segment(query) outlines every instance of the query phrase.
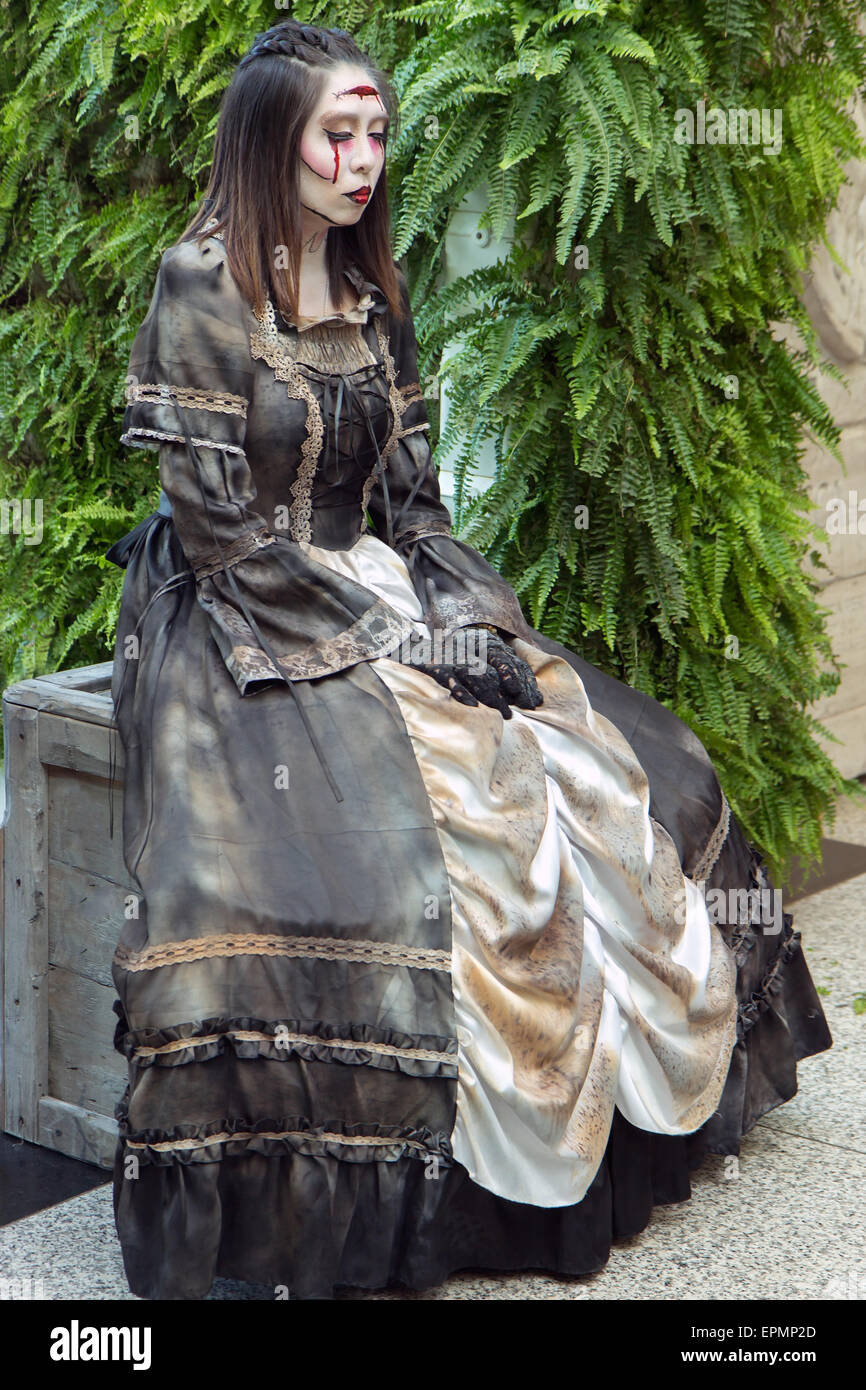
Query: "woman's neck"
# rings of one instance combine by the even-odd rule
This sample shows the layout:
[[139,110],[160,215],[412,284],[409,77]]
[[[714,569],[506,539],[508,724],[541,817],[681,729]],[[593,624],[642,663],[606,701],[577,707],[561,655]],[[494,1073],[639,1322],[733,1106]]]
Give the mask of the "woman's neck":
[[300,317],[315,318],[334,312],[341,312],[345,307],[345,298],[338,304],[333,303],[330,296],[326,255],[327,227],[318,226],[302,228],[298,313]]
[[327,227],[323,227],[319,221],[317,225],[305,225],[302,221],[301,236],[301,269],[309,272],[318,266],[326,275],[326,259]]

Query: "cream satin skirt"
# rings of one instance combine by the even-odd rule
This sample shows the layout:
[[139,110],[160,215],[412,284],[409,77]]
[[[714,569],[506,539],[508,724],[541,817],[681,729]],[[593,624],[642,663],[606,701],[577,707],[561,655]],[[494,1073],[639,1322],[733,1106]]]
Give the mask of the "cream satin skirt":
[[[400,707],[431,805],[450,882],[453,935],[452,979],[459,1051],[454,1154],[475,1182],[502,1198],[543,1207],[571,1205],[582,1200],[603,1158],[615,1107],[637,1128],[670,1135],[693,1131],[709,1118],[721,1097],[736,1036],[735,966],[732,954],[709,917],[700,890],[683,875],[671,836],[650,815],[647,779],[631,747],[611,722],[591,710],[581,679],[566,662],[516,638],[510,644],[534,671],[545,702],[535,711],[513,710],[511,721],[486,706],[466,707],[415,666],[380,657],[372,664]],[[365,534],[350,550],[336,551],[301,543],[314,560],[361,583],[410,620],[419,636],[431,638],[403,559],[381,541]]]

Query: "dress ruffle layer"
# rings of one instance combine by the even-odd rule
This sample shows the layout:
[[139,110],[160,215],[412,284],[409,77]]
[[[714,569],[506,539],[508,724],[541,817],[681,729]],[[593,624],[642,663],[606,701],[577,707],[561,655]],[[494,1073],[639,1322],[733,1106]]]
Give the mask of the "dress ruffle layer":
[[[792,1098],[797,1092],[796,1062],[830,1048],[833,1041],[802,949],[800,933],[794,930],[792,913],[783,913],[779,932],[758,920],[722,927],[735,955],[737,970],[738,1026],[726,1084],[715,1113],[694,1137],[701,1136],[702,1151],[726,1155],[739,1153],[740,1142],[763,1115]],[[728,836],[708,886],[746,886],[754,904],[761,893],[774,894],[761,854],[747,842],[738,823],[732,818]],[[761,912],[749,912],[756,920]]]
[[[689,1195],[690,1146],[696,1137],[674,1138],[638,1131],[616,1113],[604,1161],[582,1203],[570,1208],[544,1209],[502,1200],[473,1183],[464,1169],[413,1162],[346,1163],[333,1157],[294,1153],[276,1157],[254,1152],[225,1162],[142,1167],[136,1182],[146,1188],[147,1206],[164,1214],[162,1222],[126,1228],[125,1261],[131,1289],[142,1298],[199,1299],[209,1293],[211,1274],[289,1290],[295,1299],[329,1299],[340,1286],[375,1289],[395,1284],[418,1290],[435,1287],[457,1270],[476,1267],[498,1272],[538,1268],[563,1275],[586,1275],[604,1268],[613,1240],[635,1235],[646,1226],[654,1204],[684,1201]],[[189,1261],[190,1242],[196,1250],[210,1249],[211,1264]],[[116,1189],[122,1203],[125,1187],[118,1159]],[[208,1242],[217,1229],[218,1245]]]
[[175,1126],[170,1130],[151,1129],[134,1132],[129,1129],[126,1095],[116,1108],[120,1135],[128,1155],[134,1155],[142,1165],[171,1166],[219,1162],[252,1153],[274,1158],[291,1154],[331,1156],[343,1162],[391,1163],[406,1157],[449,1166],[454,1162],[448,1136],[425,1127],[395,1126],[376,1124],[347,1124],[339,1119],[316,1126],[303,1116],[258,1119],[254,1121],[235,1118]]
[[268,1021],[249,1017],[204,1019],[200,1022],[155,1029],[128,1030],[118,999],[113,1007],[120,1016],[115,1035],[115,1048],[139,1067],[172,1067],[205,1062],[230,1051],[239,1059],[281,1060],[297,1055],[309,1060],[353,1066],[371,1066],[423,1077],[457,1077],[457,1054],[455,1040],[434,1035],[409,1035],[395,1029],[355,1023],[331,1024],[318,1020],[285,1019]]

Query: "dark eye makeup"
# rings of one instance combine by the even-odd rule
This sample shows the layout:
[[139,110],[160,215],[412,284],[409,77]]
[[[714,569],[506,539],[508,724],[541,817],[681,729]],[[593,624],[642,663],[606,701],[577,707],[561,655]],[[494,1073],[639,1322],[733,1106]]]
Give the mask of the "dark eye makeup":
[[[341,143],[348,139],[354,138],[353,132],[333,132],[325,130],[325,134],[328,136],[329,140]],[[387,132],[370,132],[370,138],[378,141],[384,146],[387,139]]]

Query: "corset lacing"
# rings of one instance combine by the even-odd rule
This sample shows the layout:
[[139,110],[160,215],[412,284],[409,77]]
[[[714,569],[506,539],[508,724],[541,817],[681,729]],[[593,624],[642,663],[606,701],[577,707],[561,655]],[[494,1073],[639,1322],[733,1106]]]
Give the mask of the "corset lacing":
[[[363,434],[365,430],[372,443],[376,461],[363,492],[364,507],[373,484],[377,479],[381,480],[385,505],[388,544],[393,547],[394,533],[386,470],[374,421],[384,412],[389,420],[389,433],[394,424],[389,404],[374,384],[374,367],[357,373],[336,376],[323,373],[316,374],[323,388],[322,413],[325,433],[322,459],[338,462],[350,457],[354,467],[347,475],[350,479],[367,472],[364,454]],[[343,421],[344,438],[348,438],[349,448],[347,452],[340,450],[341,416]],[[338,483],[334,491],[347,485]]]

